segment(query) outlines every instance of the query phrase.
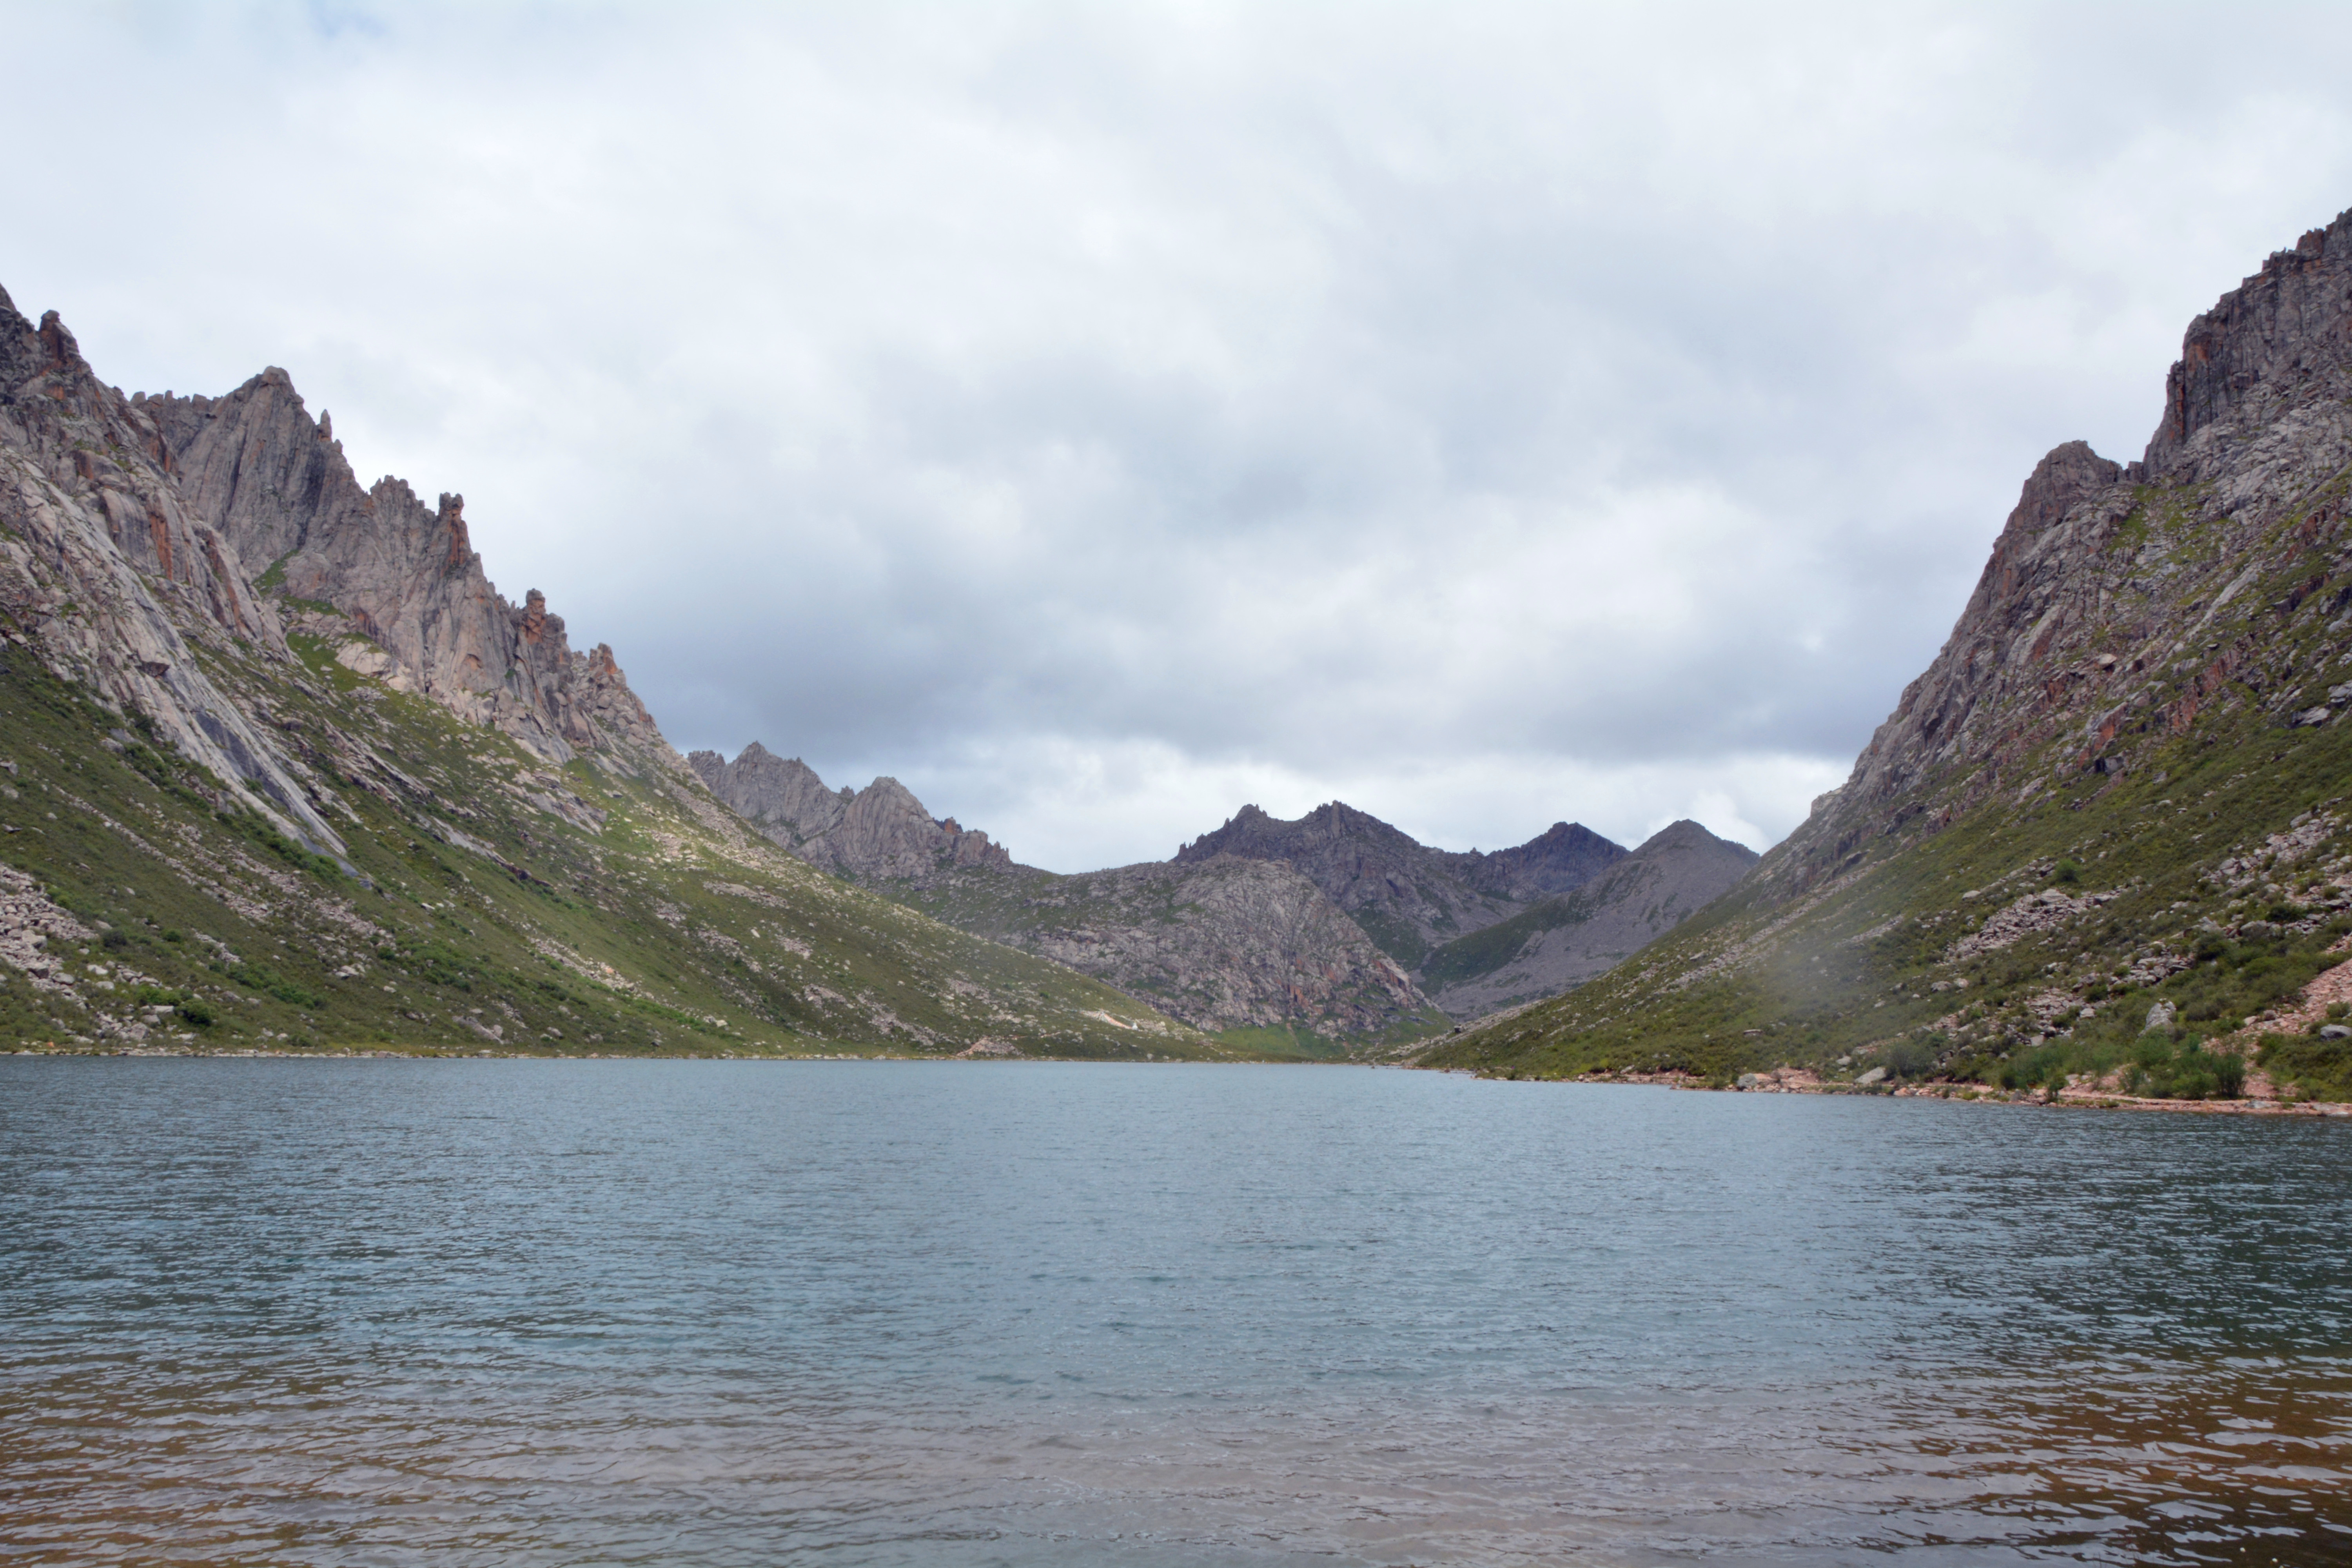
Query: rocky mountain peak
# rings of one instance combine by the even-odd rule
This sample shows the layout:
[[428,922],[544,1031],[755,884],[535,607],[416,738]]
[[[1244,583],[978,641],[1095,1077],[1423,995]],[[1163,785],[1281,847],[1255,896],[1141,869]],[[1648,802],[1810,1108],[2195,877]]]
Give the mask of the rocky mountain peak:
[[161,740],[215,776],[236,800],[261,812],[289,836],[339,853],[343,844],[280,749],[219,689],[196,655],[200,647],[226,658],[285,659],[284,634],[274,608],[253,592],[238,543],[189,501],[154,399],[131,398],[100,382],[54,310],[34,325],[0,293],[0,531],[10,537],[0,553],[0,618],[53,669],[73,678],[117,710],[142,715]]
[[2200,462],[2196,439],[2210,427],[2273,417],[2289,403],[2331,386],[2340,392],[2352,378],[2352,209],[2326,226],[2306,232],[2293,248],[2273,253],[2259,270],[2189,324],[2180,355],[2167,376],[2164,413],[2143,460],[2147,474],[2160,475]]
[[846,877],[924,886],[960,868],[1014,868],[1009,853],[982,831],[963,829],[952,818],[934,819],[912,792],[893,777],[878,777],[864,790],[832,791],[801,759],[779,759],[755,741],[745,746],[731,763],[713,750],[689,752],[687,763],[717,797],[777,843],[811,863]]
[[578,654],[536,589],[519,608],[498,595],[471,543],[463,495],[446,491],[427,509],[406,482],[388,475],[363,491],[325,423],[312,421],[287,373],[273,366],[222,398],[160,396],[143,402],[178,469],[185,500],[268,582],[292,599],[329,603],[363,637],[390,656],[393,684],[433,698],[467,719],[492,725],[551,762],[585,753],[622,766],[671,773],[679,764],[605,646]]
[[[1887,836],[1936,829],[2005,791],[2018,805],[2085,770],[2112,780],[2129,770],[2154,742],[2182,731],[2231,685],[2271,691],[2290,705],[2301,682],[2268,626],[2252,626],[2194,641],[2265,574],[2296,577],[2273,611],[2285,617],[2339,572],[2328,554],[2347,503],[2341,477],[2352,460],[2352,211],[2285,249],[2191,322],[2167,380],[2164,409],[2143,461],[2126,469],[2075,440],[2053,448],[2030,475],[1945,646],[1864,748],[1850,778],[1767,860],[1765,880],[1792,891],[1835,874]],[[1957,779],[1931,807],[1925,795]]]

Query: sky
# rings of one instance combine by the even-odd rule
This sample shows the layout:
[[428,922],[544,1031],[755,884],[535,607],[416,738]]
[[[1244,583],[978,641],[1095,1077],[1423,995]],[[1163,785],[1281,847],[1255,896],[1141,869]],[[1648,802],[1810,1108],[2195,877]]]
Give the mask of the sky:
[[464,493],[474,542],[508,597],[541,587],[581,648],[606,641],[675,745],[800,755],[835,786],[887,773],[1030,863],[1066,871],[1165,857],[1250,802],[1285,817],[1340,798],[1441,847],[1498,848],[1572,819],[1629,845],[1682,816],[1764,849],[1832,785],[1948,634],[2032,463],[2074,437],[2122,460],[2145,447],[2186,323],[2276,250],[2352,204],[2352,7],[1407,4],[256,5],[0,3],[16,176],[0,234],[0,282],[28,314],[57,308],[101,375],[129,390],[224,393],[271,363],[286,368],[361,472]]

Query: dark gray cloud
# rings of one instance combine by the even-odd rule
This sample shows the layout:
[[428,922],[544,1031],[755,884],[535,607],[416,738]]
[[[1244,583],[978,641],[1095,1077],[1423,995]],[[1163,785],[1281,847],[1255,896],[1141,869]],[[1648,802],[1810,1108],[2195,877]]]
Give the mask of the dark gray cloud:
[[365,468],[467,493],[477,540],[506,590],[543,587],[582,639],[609,639],[676,742],[799,752],[836,783],[887,773],[1037,862],[1066,868],[1162,854],[1250,798],[1286,814],[1338,795],[1446,845],[1493,847],[1571,816],[1629,841],[1683,814],[1763,846],[1793,826],[1941,641],[2032,462],[2062,439],[2136,454],[2186,321],[2275,247],[2352,202],[2352,123],[2335,78],[2352,29],[2333,9],[1890,7],[1136,6],[0,7],[25,58],[14,119],[32,138],[0,275],[24,306],[60,308],[100,364],[133,385],[216,391],[281,363]]

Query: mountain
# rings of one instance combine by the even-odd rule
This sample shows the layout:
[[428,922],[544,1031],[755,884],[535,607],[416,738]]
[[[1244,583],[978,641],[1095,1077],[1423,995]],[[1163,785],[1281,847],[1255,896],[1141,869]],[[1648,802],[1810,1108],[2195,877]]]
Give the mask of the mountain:
[[1219,828],[1181,847],[1172,861],[1060,877],[1018,864],[984,833],[934,817],[895,779],[834,792],[800,759],[780,759],[754,742],[730,762],[713,751],[693,752],[688,762],[718,797],[793,854],[971,932],[1053,957],[1206,1031],[1278,1050],[1286,1041],[1318,1054],[1402,1045],[1462,1019],[1559,993],[1619,962],[1739,879],[1757,857],[1690,822],[1676,823],[1632,853],[1580,825],[1559,823],[1527,844],[1492,853],[1433,850],[1378,818],[1336,801],[1291,822],[1248,805]]
[[1569,990],[1622,961],[1738,881],[1756,862],[1756,854],[1687,820],[1671,825],[1633,853],[1578,824],[1559,823],[1524,845],[1491,853],[1444,851],[1426,847],[1379,818],[1334,801],[1295,821],[1277,820],[1253,805],[1177,853],[1179,864],[1234,856],[1278,861],[1301,870],[1389,952],[1412,965],[1414,978],[1437,1009],[1454,1019],[1470,1019]]
[[1572,891],[1545,900],[1504,921],[1431,951],[1418,974],[1437,1006],[1454,1018],[1473,1018],[1565,992],[1612,967],[1680,923],[1736,883],[1759,861],[1756,852],[1715,836],[1696,822],[1683,820],[1670,826]]
[[2352,927],[2352,212],[2270,258],[2189,328],[2145,455],[2120,466],[2077,441],[2056,447],[2031,474],[1948,639],[1863,751],[1849,778],[1738,888],[1625,964],[1567,996],[1492,1022],[1437,1047],[1427,1061],[1523,1076],[1677,1069],[1717,1079],[1788,1063],[1840,1077],[1940,1079],[2006,1089],[2218,1093],[2242,1080],[2277,1091],[2352,1095],[2352,1055],[2304,990]]
[[1013,870],[1011,855],[982,831],[962,829],[953,819],[933,819],[914,795],[892,777],[877,778],[866,789],[833,792],[799,759],[778,759],[754,741],[730,763],[711,750],[689,752],[687,761],[710,791],[763,833],[810,863],[853,879],[877,879],[922,885],[961,867]]
[[1434,850],[1370,815],[1334,801],[1292,822],[1275,818],[1254,805],[1245,806],[1222,826],[1179,849],[1177,862],[1204,861],[1222,855],[1286,863],[1305,874],[1400,963],[1417,967],[1437,945],[1517,915],[1531,903],[1575,889],[1628,853],[1622,847],[1579,825],[1561,823],[1526,845],[1490,855]]
[[714,752],[696,751],[688,761],[714,795],[775,842],[808,862],[974,934],[1036,953],[1097,978],[1185,1023],[1256,1051],[1332,1056],[1366,1044],[1422,1038],[1446,1025],[1406,973],[1302,873],[1280,863],[1227,855],[1062,876],[1018,864],[984,833],[934,817],[898,780],[881,777],[863,790],[831,790],[799,759],[779,759],[754,742],[730,763]]
[[54,311],[34,325],[0,292],[0,1041],[74,1048],[339,1049],[1213,1056],[1233,1054],[1189,1027],[1065,966],[971,936],[827,876],[748,828],[668,746],[606,646],[578,653],[538,592],[514,605],[488,581],[456,494],[427,506],[396,479],[360,488],[325,416],[313,421],[284,372],[271,369],[224,398],[128,395],[100,382]]

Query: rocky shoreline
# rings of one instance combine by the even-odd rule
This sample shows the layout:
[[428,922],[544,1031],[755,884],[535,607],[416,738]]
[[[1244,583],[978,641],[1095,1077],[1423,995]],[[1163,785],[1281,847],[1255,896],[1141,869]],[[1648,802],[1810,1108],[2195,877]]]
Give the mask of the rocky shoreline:
[[1693,1074],[1665,1073],[1590,1074],[1557,1081],[1590,1084],[1659,1087],[1693,1091],[1832,1095],[1886,1098],[1915,1098],[2066,1109],[2150,1110],[2188,1113],[2352,1118],[2352,1103],[2249,1097],[2233,1100],[2178,1100],[2135,1097],[2095,1088],[2071,1088],[2054,1094],[2046,1089],[2009,1090],[1971,1083],[1864,1084],[1825,1080],[1809,1069],[1783,1068],[1745,1075],[1730,1085],[1719,1084]]

